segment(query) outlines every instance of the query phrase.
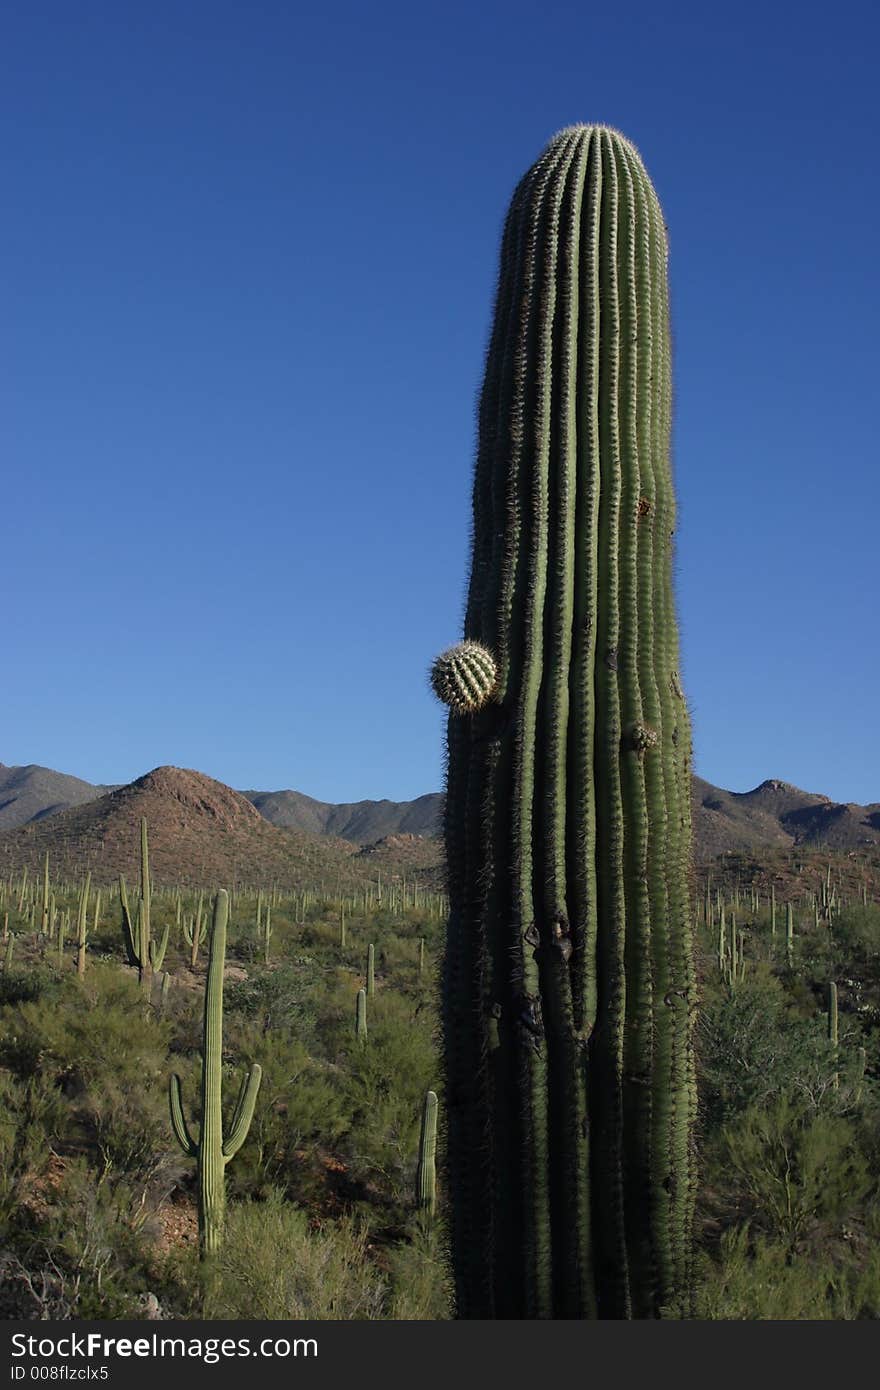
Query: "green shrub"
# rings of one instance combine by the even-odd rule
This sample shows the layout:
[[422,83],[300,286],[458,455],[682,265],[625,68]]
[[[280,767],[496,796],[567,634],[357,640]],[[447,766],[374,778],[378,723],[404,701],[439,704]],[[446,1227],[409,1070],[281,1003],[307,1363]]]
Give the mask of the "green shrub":
[[855,1126],[838,1116],[813,1111],[782,1096],[775,1103],[753,1106],[721,1130],[721,1168],[752,1211],[753,1227],[793,1245],[820,1224],[840,1223],[860,1205],[874,1185],[866,1159],[858,1145]]
[[840,1267],[829,1257],[793,1259],[789,1244],[751,1233],[748,1224],[722,1233],[717,1261],[702,1253],[698,1258],[694,1316],[706,1320],[820,1320],[877,1318],[880,1314],[880,1246],[869,1250],[861,1267]]
[[369,1241],[366,1228],[349,1218],[311,1228],[308,1215],[273,1193],[266,1202],[246,1202],[229,1209],[224,1244],[216,1259],[213,1285],[206,1304],[206,1314],[214,1319],[285,1320],[320,1319],[356,1320],[382,1318],[386,1299],[386,1282],[369,1257]]

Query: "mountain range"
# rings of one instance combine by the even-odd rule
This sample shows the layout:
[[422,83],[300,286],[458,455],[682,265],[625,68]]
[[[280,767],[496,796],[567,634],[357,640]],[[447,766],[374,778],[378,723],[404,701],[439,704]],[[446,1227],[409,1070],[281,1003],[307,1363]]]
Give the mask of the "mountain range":
[[[352,884],[381,873],[416,874],[438,882],[442,861],[440,831],[444,796],[434,792],[404,803],[384,800],[339,804],[321,802],[294,790],[237,792],[200,772],[161,766],[126,786],[98,785],[36,765],[10,768],[0,763],[0,873],[9,873],[27,864],[36,869],[47,849],[59,872],[79,873],[85,864],[102,880],[134,871],[139,817],[147,816],[153,862],[158,876],[166,881],[268,883],[334,882]],[[880,805],[841,804],[773,778],[744,793],[726,791],[694,776],[692,784],[696,860],[703,864],[732,851],[778,850],[799,846],[847,851],[880,846]]]

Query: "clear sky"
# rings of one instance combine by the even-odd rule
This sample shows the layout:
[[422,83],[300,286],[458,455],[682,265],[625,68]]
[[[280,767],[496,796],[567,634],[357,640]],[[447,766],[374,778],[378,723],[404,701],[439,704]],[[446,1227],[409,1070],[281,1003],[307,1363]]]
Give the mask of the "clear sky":
[[95,781],[126,781],[162,762],[197,768],[241,788],[296,788],[321,799],[408,798],[441,787],[445,718],[425,676],[434,653],[459,638],[467,573],[475,407],[491,315],[501,223],[514,185],[557,129],[584,120],[616,125],[639,146],[670,227],[676,404],[674,462],[680,513],[677,577],[686,691],[694,713],[697,772],[740,792],[773,775],[840,800],[880,801],[877,718],[880,473],[878,466],[878,8],[872,3],[627,4],[598,7],[576,0],[380,0],[321,7],[277,0],[32,0],[5,9],[0,111],[5,137],[0,269],[3,310],[0,761],[37,762]]

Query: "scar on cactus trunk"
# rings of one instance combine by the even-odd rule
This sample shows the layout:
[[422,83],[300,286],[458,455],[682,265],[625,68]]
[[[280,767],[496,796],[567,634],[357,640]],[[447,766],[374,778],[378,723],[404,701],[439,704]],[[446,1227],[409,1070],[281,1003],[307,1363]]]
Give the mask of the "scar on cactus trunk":
[[692,1130],[695,1105],[689,718],[681,686],[672,578],[675,508],[669,460],[671,385],[665,226],[656,195],[635,147],[607,127],[581,126],[562,131],[520,182],[506,218],[494,319],[480,404],[471,572],[463,643],[437,658],[431,684],[450,707],[445,834],[450,903],[443,981],[447,1182],[458,1315],[467,1318],[646,1318],[688,1310],[695,1169]]
[[246,1139],[252,1118],[261,1080],[261,1068],[257,1063],[243,1076],[228,1137],[224,1142],[222,1112],[222,1031],[223,985],[229,898],[226,890],[220,890],[215,898],[210,939],[204,1009],[203,1054],[201,1080],[201,1126],[198,1143],[192,1138],[183,1113],[180,1077],[173,1073],[170,1082],[170,1104],[172,1127],[183,1152],[197,1161],[198,1220],[200,1251],[203,1260],[215,1254],[221,1246],[225,1213],[225,1167]]

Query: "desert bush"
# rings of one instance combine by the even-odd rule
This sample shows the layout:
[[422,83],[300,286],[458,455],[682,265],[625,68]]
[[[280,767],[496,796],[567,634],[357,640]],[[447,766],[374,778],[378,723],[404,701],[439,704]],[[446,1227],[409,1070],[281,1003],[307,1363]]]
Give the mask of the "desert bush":
[[344,1320],[375,1319],[383,1315],[387,1293],[386,1281],[370,1259],[370,1244],[365,1226],[350,1218],[311,1226],[307,1213],[286,1202],[275,1192],[264,1202],[243,1202],[229,1212],[224,1244],[217,1258],[205,1310],[209,1318],[263,1320],[339,1319]]
[[842,1266],[829,1257],[793,1259],[788,1243],[752,1233],[747,1223],[722,1233],[718,1259],[712,1259],[704,1253],[698,1257],[694,1317],[706,1320],[848,1320],[880,1317],[880,1248],[873,1246],[860,1266]]
[[783,1096],[774,1103],[755,1105],[722,1128],[720,1163],[733,1190],[744,1198],[754,1228],[793,1245],[819,1223],[840,1223],[858,1207],[875,1185],[852,1123],[836,1115],[812,1111],[809,1107]]
[[705,1133],[753,1106],[762,1105],[781,1095],[799,1096],[814,1108],[826,1104],[841,1112],[853,1107],[858,1090],[858,1050],[841,1046],[837,1058],[827,1037],[827,1025],[824,1014],[817,1011],[815,999],[810,994],[810,1013],[804,1017],[790,1006],[791,995],[766,966],[758,965],[734,991],[717,991],[704,998],[698,1024],[697,1044],[699,1063],[702,1125]]
[[453,1292],[451,1276],[445,1250],[445,1234],[439,1222],[419,1215],[413,1219],[411,1237],[398,1242],[388,1253],[389,1278],[391,1283],[387,1316],[395,1320],[446,1320],[453,1316]]
[[273,1187],[289,1198],[303,1199],[314,1190],[313,1156],[317,1146],[333,1149],[352,1123],[352,1106],[335,1068],[310,1056],[304,1045],[285,1031],[277,1030],[252,1039],[249,1054],[258,1059],[263,1069],[263,1079],[248,1138],[228,1176],[229,1190],[239,1194],[264,1194]]
[[368,1002],[368,1042],[361,1048],[352,1035],[346,1040],[345,1082],[356,1115],[344,1148],[354,1171],[380,1184],[387,1200],[409,1205],[413,1188],[422,1103],[427,1089],[438,1086],[438,1065],[429,1014],[410,998],[385,989]]
[[19,1292],[20,1309],[16,1316],[65,1319],[139,1317],[144,1286],[144,1252],[136,1203],[127,1189],[114,1191],[109,1184],[95,1180],[95,1175],[85,1158],[57,1161],[50,1175],[37,1185],[31,1184],[25,1197],[34,1218],[29,1227],[21,1222],[14,1246],[6,1249],[6,1276]]
[[313,962],[289,962],[279,967],[255,973],[246,980],[227,984],[224,994],[224,1012],[230,1028],[235,1029],[237,1017],[255,1021],[263,1032],[279,1029],[288,1030],[308,1046],[313,1040],[315,1023],[314,988],[322,969]]

